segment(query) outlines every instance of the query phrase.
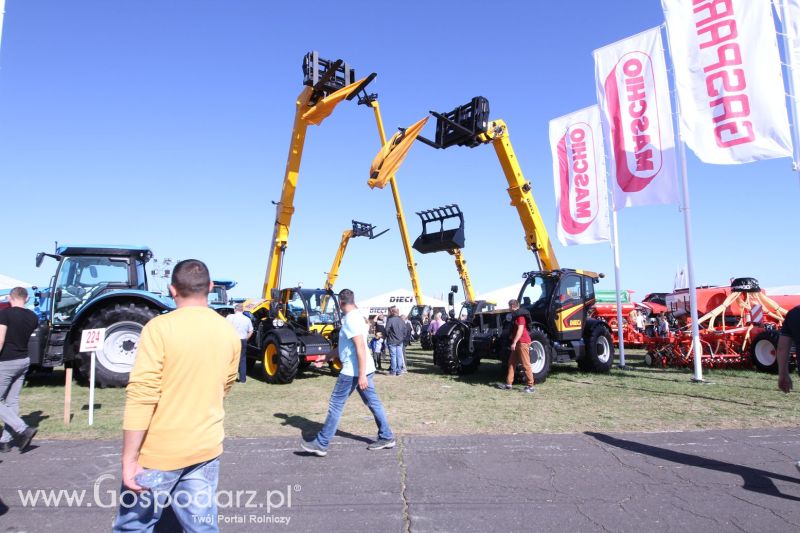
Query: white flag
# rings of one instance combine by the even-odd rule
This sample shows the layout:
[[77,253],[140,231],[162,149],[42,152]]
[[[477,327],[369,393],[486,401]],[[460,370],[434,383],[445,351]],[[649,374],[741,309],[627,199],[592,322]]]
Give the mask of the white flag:
[[4,12],[5,0],[0,0],[0,45],[2,42],[2,32],[3,26]]
[[770,0],[661,0],[666,20],[681,117],[681,134],[686,143],[703,162],[718,164],[744,163],[764,159],[791,156],[792,152],[782,73]]
[[549,129],[558,216],[557,233],[559,241],[564,245],[585,244],[609,241],[610,235],[604,148],[599,108],[595,105],[550,121]]
[[[795,100],[795,106],[799,100],[797,94],[800,89],[800,0],[776,0],[774,4],[784,31],[788,39],[788,48],[787,59],[789,66],[789,75],[792,77],[794,94],[790,96]],[[798,128],[800,125],[795,124],[794,127]],[[796,161],[795,164],[800,164],[800,161]],[[781,3],[783,6],[783,11],[781,8]]]
[[598,101],[601,107],[612,159],[610,176],[616,209],[633,206],[679,203],[675,151],[675,141],[669,89],[660,30],[655,28],[594,51]]

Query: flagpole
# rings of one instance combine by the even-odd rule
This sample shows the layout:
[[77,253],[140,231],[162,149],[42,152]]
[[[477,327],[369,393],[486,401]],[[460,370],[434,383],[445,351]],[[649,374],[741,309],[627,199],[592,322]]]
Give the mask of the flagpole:
[[[680,100],[676,92],[675,100],[677,141],[678,154],[680,161],[679,165],[681,177],[682,201],[681,211],[683,212],[687,266],[688,288],[690,303],[690,313],[694,369],[692,381],[699,383],[704,382],[702,370],[702,347],[700,343],[697,307],[697,298],[694,271],[690,205],[685,146],[682,133]],[[666,32],[668,44],[670,41],[669,32]],[[665,23],[660,27],[665,28]]]
[[618,340],[620,352],[619,363],[618,367],[621,369],[627,369],[625,357],[623,322],[621,295],[619,244],[617,224],[617,215],[612,192],[611,198],[612,210],[612,239],[611,244],[614,260],[615,289],[616,295]]
[[680,107],[678,103],[677,107],[678,115],[679,158],[680,156],[681,181],[683,201],[682,209],[684,217],[685,236],[687,263],[688,286],[690,301],[690,307],[692,342],[694,354],[694,374],[692,378],[692,382],[703,382],[702,363],[702,348],[700,343],[697,306],[696,284],[694,274],[693,251],[691,225],[691,218],[686,161],[685,144],[681,135],[680,120]]
[[789,22],[787,17],[786,4],[785,0],[781,0],[777,3],[780,14],[781,30],[787,68],[786,67],[788,83],[790,110],[792,118],[792,123],[790,128],[793,142],[793,171],[800,173],[800,125],[798,121],[798,109],[794,81],[792,59],[792,44],[789,38],[788,29]]

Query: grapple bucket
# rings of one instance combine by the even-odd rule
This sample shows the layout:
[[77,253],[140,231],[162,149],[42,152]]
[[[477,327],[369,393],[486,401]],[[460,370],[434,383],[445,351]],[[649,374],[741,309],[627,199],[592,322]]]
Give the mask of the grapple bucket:
[[[413,248],[423,254],[459,249],[463,248],[465,244],[464,221],[463,214],[458,205],[453,204],[424,211],[416,212],[423,224],[423,233],[414,241]],[[458,227],[445,229],[445,221],[458,218]],[[427,225],[439,223],[438,231],[429,231]]]

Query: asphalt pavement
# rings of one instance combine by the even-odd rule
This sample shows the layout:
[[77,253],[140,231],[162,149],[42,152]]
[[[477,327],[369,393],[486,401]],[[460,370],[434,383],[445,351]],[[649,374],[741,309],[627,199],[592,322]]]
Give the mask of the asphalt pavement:
[[[339,432],[326,458],[312,457],[299,450],[299,438],[228,439],[225,444],[217,498],[222,531],[367,531],[371,532],[486,531],[608,531],[763,532],[800,531],[800,475],[793,463],[800,458],[800,431],[793,429],[756,429],[658,433],[592,433],[548,435],[401,437],[395,450],[367,451],[368,438]],[[119,441],[58,441],[36,440],[36,447],[22,454],[15,451],[0,455],[0,532],[109,531],[119,487]]]

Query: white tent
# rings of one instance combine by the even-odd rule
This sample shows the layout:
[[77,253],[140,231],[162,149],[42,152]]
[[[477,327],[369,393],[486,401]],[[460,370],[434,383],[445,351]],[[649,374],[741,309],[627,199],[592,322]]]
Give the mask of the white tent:
[[[413,292],[407,289],[400,288],[367,299],[361,300],[356,299],[356,303],[363,313],[370,316],[380,314],[387,314],[390,306],[395,305],[399,308],[400,314],[408,314],[411,308],[416,302]],[[424,304],[436,307],[446,307],[446,302],[423,294]]]
[[509,300],[514,299],[518,297],[522,282],[517,282],[517,283],[478,295],[476,299],[496,303],[498,308],[506,308]]
[[32,284],[4,275],[0,274],[0,290],[4,290],[11,289],[18,286],[25,287],[31,287]]

